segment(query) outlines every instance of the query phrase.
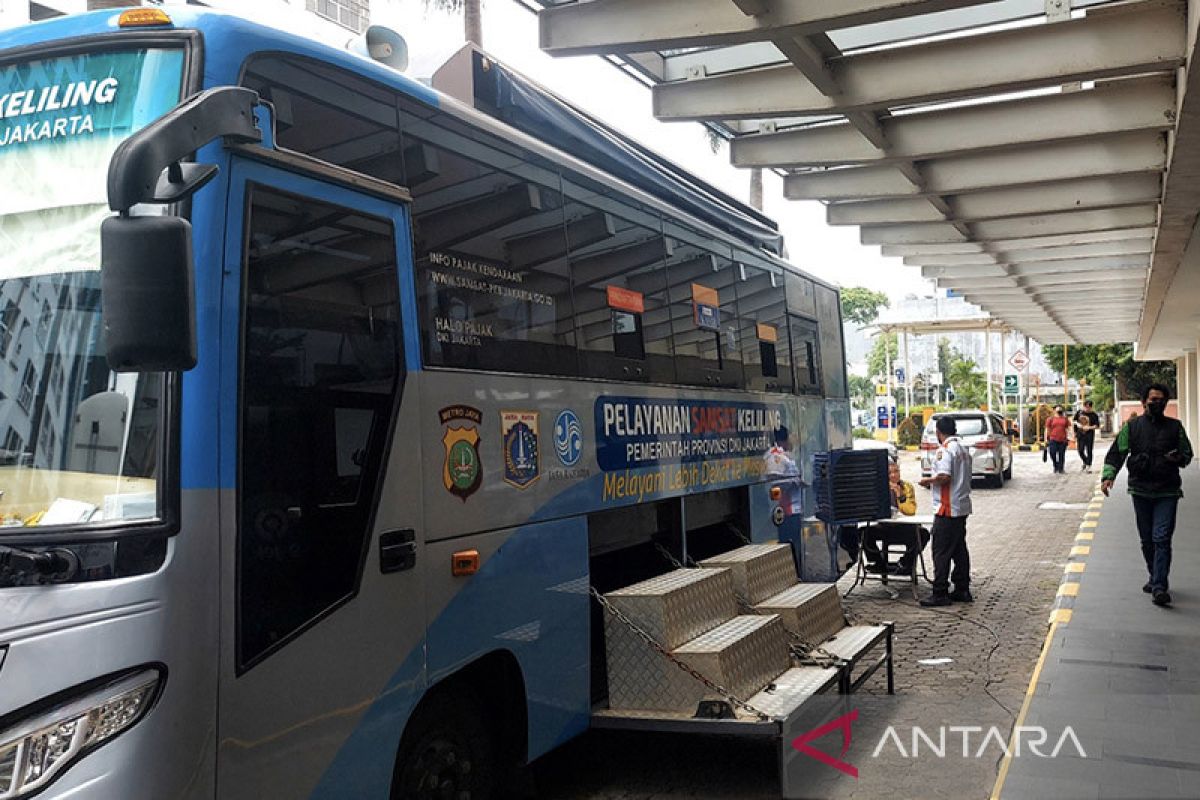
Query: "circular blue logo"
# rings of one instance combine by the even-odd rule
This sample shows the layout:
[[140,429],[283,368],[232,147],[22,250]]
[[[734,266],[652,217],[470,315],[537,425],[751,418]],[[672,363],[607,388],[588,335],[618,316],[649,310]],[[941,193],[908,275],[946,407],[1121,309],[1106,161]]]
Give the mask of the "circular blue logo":
[[566,409],[559,414],[556,420],[553,433],[554,446],[558,457],[564,466],[573,466],[579,461],[582,451],[582,429],[579,419],[573,411]]

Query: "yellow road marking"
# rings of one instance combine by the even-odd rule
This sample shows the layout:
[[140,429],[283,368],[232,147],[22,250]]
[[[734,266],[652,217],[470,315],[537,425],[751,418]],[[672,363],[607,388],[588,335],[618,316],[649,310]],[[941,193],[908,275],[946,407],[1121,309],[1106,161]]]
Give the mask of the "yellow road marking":
[[1098,527],[1098,522],[1094,521],[1086,521],[1081,523],[1080,528],[1083,529],[1093,529]]
[[990,800],[999,800],[1002,790],[1011,762],[1011,753],[1015,750],[1017,732],[1023,725],[1028,713],[1036,687],[1055,633],[1059,623],[1052,618],[1042,650],[1031,677],[1029,685],[1021,708],[1014,725],[1010,743],[1000,767]]
[[1080,562],[1076,563],[1072,563],[1067,565],[1065,572],[1070,573],[1084,573],[1087,564]]
[[1094,538],[1094,533],[1090,532],[1080,532],[1075,538],[1075,542],[1088,541],[1092,541]]
[[1060,585],[1057,594],[1059,596],[1077,597],[1080,585],[1078,582],[1065,582]]
[[1083,546],[1081,545],[1072,547],[1070,554],[1071,557],[1080,556],[1086,556],[1090,554],[1091,546]]

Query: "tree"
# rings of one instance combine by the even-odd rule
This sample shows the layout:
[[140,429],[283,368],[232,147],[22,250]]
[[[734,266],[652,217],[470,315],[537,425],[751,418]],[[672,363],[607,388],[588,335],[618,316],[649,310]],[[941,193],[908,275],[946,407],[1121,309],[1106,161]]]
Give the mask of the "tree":
[[886,294],[863,287],[847,287],[842,289],[841,298],[843,320],[865,326],[869,325],[876,320],[881,309],[889,306],[889,301]]
[[873,380],[869,377],[850,375],[849,380],[850,396],[854,407],[858,409],[869,410],[874,407],[875,385]]
[[889,355],[894,370],[899,354],[898,335],[893,333],[879,334],[874,337],[872,349],[868,356],[868,366],[869,376],[873,378],[882,376],[886,380],[888,372],[887,365]]
[[482,33],[481,0],[424,0],[426,7],[431,7],[437,10],[452,13],[463,12],[464,20],[464,37],[466,41],[482,49]]
[[[1068,352],[1068,377],[1083,378],[1092,389],[1091,398],[1101,410],[1112,409],[1116,399],[1132,399],[1138,397],[1143,388],[1153,383],[1163,383],[1174,390],[1176,379],[1175,364],[1169,361],[1134,361],[1131,343],[1094,345],[1072,345]],[[1048,364],[1054,369],[1063,363],[1063,350],[1061,345],[1048,345],[1043,347],[1043,354]],[[1112,397],[1114,380],[1121,398]]]
[[987,401],[987,385],[985,376],[979,371],[976,363],[957,350],[947,344],[948,361],[944,379],[954,390],[955,397],[952,405],[957,408],[978,408]]

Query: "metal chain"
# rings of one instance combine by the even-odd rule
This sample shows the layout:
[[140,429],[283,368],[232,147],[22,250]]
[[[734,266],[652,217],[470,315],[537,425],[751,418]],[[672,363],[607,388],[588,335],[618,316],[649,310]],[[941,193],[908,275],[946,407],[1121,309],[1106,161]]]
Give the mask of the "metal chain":
[[727,522],[726,525],[742,543],[747,545],[752,544],[751,540],[747,536],[737,525],[732,522]]
[[677,569],[686,569],[687,567],[678,559],[663,545],[655,541],[654,545],[659,554],[661,555]]
[[729,690],[711,680],[671,654],[668,650],[609,601],[594,587],[589,587],[590,592],[603,608],[642,639],[653,649],[708,688],[732,704],[753,715],[762,721],[770,721],[769,715],[733,695]]
[[[805,639],[798,634],[784,626],[784,632],[792,642],[789,646],[789,654],[803,666],[834,667],[844,662],[844,659]],[[743,597],[735,591],[734,595],[738,605],[744,613],[752,615],[759,615],[758,611]]]

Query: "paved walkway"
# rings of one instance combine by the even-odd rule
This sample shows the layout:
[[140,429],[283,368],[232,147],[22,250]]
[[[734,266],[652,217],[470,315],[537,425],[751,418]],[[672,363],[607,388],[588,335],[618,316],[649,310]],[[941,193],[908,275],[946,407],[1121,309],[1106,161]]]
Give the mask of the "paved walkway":
[[1185,497],[1179,509],[1171,575],[1172,609],[1157,608],[1140,589],[1146,578],[1132,507],[1122,479],[1094,513],[1095,519],[1084,523],[1057,613],[1039,666],[1034,690],[1024,704],[1023,726],[1045,726],[1053,746],[1069,725],[1081,746],[1065,745],[1056,758],[1039,758],[1026,752],[1003,767],[998,796],[1015,800],[1034,797],[1081,798],[1171,798],[1200,796],[1200,600],[1200,471],[1185,470]]

